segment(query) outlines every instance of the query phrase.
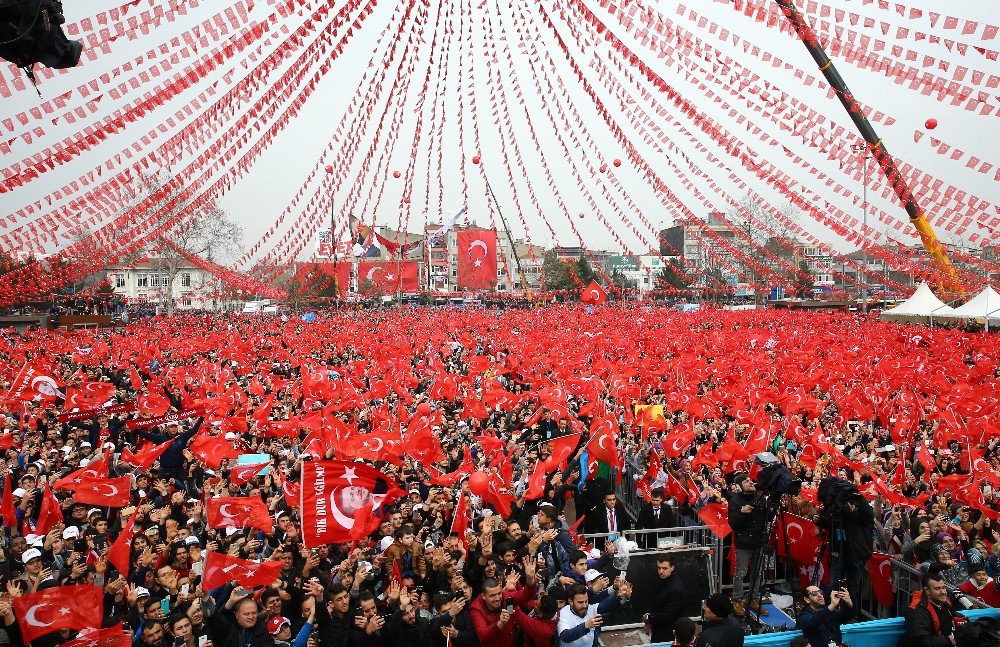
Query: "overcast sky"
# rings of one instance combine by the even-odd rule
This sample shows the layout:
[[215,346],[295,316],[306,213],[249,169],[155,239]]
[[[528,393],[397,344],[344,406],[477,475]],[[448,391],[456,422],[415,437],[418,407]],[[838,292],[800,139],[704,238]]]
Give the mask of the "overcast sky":
[[[683,213],[665,206],[661,196],[635,167],[577,79],[533,0],[444,0],[432,3],[419,43],[399,121],[388,118],[376,140],[377,119],[349,119],[339,138],[334,132],[354,98],[391,87],[395,74],[378,87],[363,79],[373,54],[380,72],[383,54],[394,39],[402,52],[408,32],[388,29],[398,3],[381,1],[321,79],[303,107],[219,202],[245,229],[244,247],[251,248],[286,210],[283,222],[257,255],[265,252],[299,220],[304,244],[281,249],[278,259],[304,258],[313,252],[315,230],[329,222],[330,204],[340,223],[354,196],[353,214],[368,222],[418,231],[445,212],[467,203],[470,222],[499,225],[480,172],[489,179],[514,235],[541,245],[558,244],[620,249],[612,229],[630,252],[646,252],[657,231]],[[626,138],[692,214],[728,208],[727,198],[741,196],[730,171],[778,208],[788,201],[717,145],[650,83],[640,81],[652,94],[649,101],[617,72],[601,73],[612,51],[602,42],[579,45],[558,9],[566,0],[542,0],[576,62]],[[836,57],[838,67],[859,100],[897,119],[893,126],[874,125],[892,153],[960,189],[1000,206],[1000,188],[992,173],[981,175],[935,152],[927,137],[915,143],[914,135],[930,117],[939,121],[933,137],[999,166],[1000,117],[979,115],[908,89]],[[247,74],[249,52],[272,52],[283,37],[278,30],[262,44],[226,61],[206,78],[91,150],[22,187],[0,196],[0,214],[11,213],[52,193],[139,140],[211,85],[220,93]],[[109,54],[41,82],[42,100],[29,87],[0,102],[0,117],[12,116],[91,81],[106,93],[100,76],[185,32],[230,4],[204,1],[146,35],[116,39]],[[657,58],[658,48],[640,45],[619,26],[614,30],[684,97],[766,159],[830,203],[815,203],[822,213],[834,207],[860,217],[861,209],[788,159],[780,147],[765,144],[696,86],[704,74]],[[828,4],[890,23],[889,42],[900,27],[1000,50],[1000,37],[986,42],[957,30],[930,27],[930,11],[998,24],[995,0],[936,1],[908,0],[907,6],[925,10],[924,17],[910,19],[859,0],[824,0]],[[840,105],[820,87],[808,87],[785,70],[775,68],[676,13],[679,2],[650,2],[666,17],[845,128],[853,135],[854,129]],[[814,75],[815,66],[799,41],[756,22],[722,2],[686,0],[701,15]],[[857,196],[862,188],[839,165],[754,111],[729,88],[704,79],[710,89],[778,141]],[[29,143],[15,137],[3,167],[54,144],[134,100],[148,85],[117,100],[105,93],[95,114],[73,124],[50,116],[9,133],[0,125],[4,140],[40,124],[46,133]],[[652,125],[716,183],[715,189],[677,154],[669,157],[702,196],[687,188],[657,147],[650,145],[623,114],[612,86],[621,83],[654,119]],[[1000,74],[1000,65],[971,49],[964,55],[936,43],[907,37],[897,43],[920,54],[989,74]],[[334,191],[319,186],[331,180],[323,169],[341,151],[348,136],[361,138],[361,147]],[[94,0],[65,5],[70,23],[115,6],[122,0]],[[907,220],[902,208],[878,197],[885,180],[872,174],[871,204],[895,222]],[[664,107],[726,167],[722,170],[697,151],[676,125],[656,114],[655,107]],[[513,135],[507,130],[501,105],[496,126],[490,80],[501,79]],[[803,214],[798,221],[809,231],[844,251],[849,247],[812,218]],[[269,1],[256,0],[249,17],[263,22],[275,9]],[[247,100],[259,97],[293,62],[290,56]],[[119,78],[131,78],[165,57],[140,62]],[[189,116],[150,144],[151,148],[193,121]],[[606,164],[628,200],[596,169]],[[626,214],[626,222],[602,195],[602,185]],[[141,0],[137,10],[169,4],[168,0]],[[598,16],[615,24],[597,2],[585,0]],[[18,72],[4,63],[2,73],[9,87]],[[302,15],[292,15],[283,24],[293,30],[303,23]],[[234,117],[229,112],[209,130],[215,134]],[[434,30],[439,13],[453,33]],[[87,102],[74,90],[68,107]],[[305,0],[302,14],[325,3]],[[892,236],[915,243],[906,228]],[[965,234],[995,235],[973,225]],[[999,91],[982,84],[996,106]],[[856,29],[883,39],[880,28]],[[309,76],[326,60],[310,60]],[[949,214],[930,212],[932,222],[945,220]],[[429,64],[431,68],[427,91],[420,97]],[[472,165],[472,155],[482,155],[482,168]],[[695,58],[700,69],[712,68],[704,58]],[[887,228],[873,216],[870,221],[880,232]],[[291,203],[304,185],[306,199]],[[261,134],[251,129],[248,149]],[[242,102],[234,113],[242,114],[250,103]],[[460,26],[465,34],[465,47],[459,47]],[[957,239],[940,228],[946,243]],[[512,188],[505,159],[515,174]],[[115,171],[135,162],[124,158]],[[976,218],[984,223],[1000,211]],[[430,42],[437,42],[431,66]],[[174,72],[195,60],[184,59]],[[387,103],[381,97],[375,116]],[[497,62],[487,64],[495,48]],[[276,115],[289,111],[283,102]]]

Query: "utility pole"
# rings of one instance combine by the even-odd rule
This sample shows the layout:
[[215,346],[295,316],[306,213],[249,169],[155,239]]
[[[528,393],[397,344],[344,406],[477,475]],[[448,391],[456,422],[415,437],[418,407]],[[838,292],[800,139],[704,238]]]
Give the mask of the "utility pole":
[[[863,176],[863,227],[866,231],[868,224],[868,206],[867,199],[868,177],[867,165],[868,153],[868,146],[863,143],[859,143],[852,146],[852,150],[862,154]],[[868,256],[866,247],[862,244],[863,258],[862,289],[862,312],[867,314],[868,308],[868,293],[867,286]]]
[[519,256],[516,249],[516,245],[512,236],[507,222],[494,193],[485,171],[484,170],[483,176],[492,199],[499,215],[507,237],[510,244],[516,267],[521,282],[522,288],[527,296],[529,289],[525,273],[522,267]]

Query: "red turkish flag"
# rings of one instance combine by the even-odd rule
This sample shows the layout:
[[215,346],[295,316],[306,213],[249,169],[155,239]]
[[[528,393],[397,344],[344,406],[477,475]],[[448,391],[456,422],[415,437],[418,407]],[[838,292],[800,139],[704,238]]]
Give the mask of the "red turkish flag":
[[383,461],[396,462],[403,453],[403,446],[401,434],[397,431],[389,431],[385,432],[376,432],[360,435],[351,436],[339,449],[340,453],[350,457],[373,461]]
[[140,392],[144,387],[142,379],[134,365],[130,365],[128,373],[131,387],[133,391]]
[[591,426],[591,437],[587,444],[587,449],[589,456],[612,466],[618,466],[619,462],[616,441],[616,435],[618,424],[613,418],[608,417],[601,419],[595,419]]
[[13,599],[13,611],[18,620],[23,639],[26,644],[39,637],[61,629],[74,629],[78,630],[90,627],[96,628],[100,627],[103,615],[103,588],[95,585],[77,585],[51,588],[35,593],[24,595]]
[[173,441],[172,439],[157,445],[148,445],[137,453],[133,454],[127,447],[123,448],[120,460],[125,463],[128,463],[144,471],[148,471],[156,460],[167,450]]
[[86,629],[78,635],[78,637],[70,641],[63,643],[61,647],[131,647],[131,637],[123,631],[121,622],[113,627],[101,629]]
[[11,448],[14,444],[15,439],[13,433],[6,434],[0,435],[0,450],[6,450]]
[[66,490],[73,491],[84,481],[88,479],[98,479],[107,478],[109,474],[108,456],[109,450],[106,450],[104,456],[100,459],[94,460],[85,467],[78,469],[55,482],[52,487],[57,490]]
[[377,290],[384,294],[394,294],[401,290],[405,293],[411,293],[418,292],[420,288],[419,281],[419,264],[415,261],[393,262],[357,262],[359,285],[366,280],[371,281]]
[[129,505],[131,500],[131,489],[132,481],[130,475],[118,478],[100,479],[84,478],[77,487],[73,496],[74,502],[101,507],[108,507],[121,508]]
[[164,395],[157,393],[139,394],[136,399],[136,406],[139,413],[144,415],[159,416],[164,415],[170,408],[170,401]]
[[702,521],[707,526],[722,540],[732,532],[728,522],[728,506],[720,503],[709,503],[699,510],[697,514]]
[[352,268],[352,263],[346,262],[319,262],[315,263],[301,263],[297,265],[295,277],[297,282],[305,286],[310,291],[322,292],[333,289],[342,294],[348,290],[350,285],[350,276]]
[[468,547],[467,538],[467,533],[469,526],[468,503],[464,491],[461,493],[457,502],[451,528],[451,532],[458,537],[463,546]]
[[15,377],[9,389],[8,399],[15,400],[46,402],[55,402],[62,394],[60,390],[63,385],[55,376],[55,370],[36,360],[26,363]]
[[229,473],[230,479],[234,485],[244,485],[248,483],[264,469],[269,464],[265,463],[256,463],[254,464],[239,465],[231,469]]
[[544,490],[546,481],[545,462],[538,460],[532,474],[529,478],[528,484],[528,488],[524,496],[525,499],[532,500],[540,498],[544,495]]
[[457,268],[458,289],[478,290],[491,289],[497,284],[497,235],[495,230],[463,230],[456,233]]
[[9,470],[5,479],[4,489],[0,501],[0,518],[2,518],[4,526],[13,528],[17,526],[16,512],[14,507],[12,498],[13,484],[13,475]]
[[662,441],[663,451],[665,456],[676,459],[689,450],[695,439],[695,434],[694,429],[689,426],[685,430],[675,429],[670,430],[666,438]]
[[892,567],[891,562],[892,556],[880,553],[873,553],[867,563],[867,569],[871,579],[872,587],[880,606],[892,606],[894,602],[893,581]]
[[[394,502],[405,494],[393,481],[377,470],[364,464],[340,461],[314,461],[303,462],[300,491],[300,508],[303,544],[307,547],[315,547],[325,544],[351,541],[351,532],[356,524],[355,515],[369,503],[376,509]],[[373,515],[368,520],[377,526],[379,518]]]
[[921,442],[917,453],[917,459],[926,471],[926,475],[929,475],[936,467],[936,462],[926,443]]
[[423,465],[431,465],[444,459],[445,455],[438,440],[434,435],[426,418],[416,418],[409,426],[407,435],[404,440],[404,452]]
[[789,558],[797,563],[812,566],[817,560],[822,545],[818,526],[812,521],[790,513],[780,513],[774,527],[772,540],[778,556]]
[[201,430],[196,436],[189,446],[189,450],[204,464],[211,469],[216,470],[220,468],[223,460],[237,458],[240,453],[222,436],[213,436]]
[[568,460],[575,451],[582,435],[578,433],[552,439],[550,442],[552,448],[552,452],[546,461],[545,468],[547,472],[564,469]]
[[209,551],[206,555],[204,568],[203,589],[208,590],[219,588],[232,581],[237,582],[244,587],[250,589],[261,586],[269,586],[278,578],[284,564],[278,561],[264,562],[258,562],[232,557],[224,553]]
[[267,507],[259,497],[217,497],[208,499],[206,508],[208,526],[215,528],[229,527],[238,528],[248,527],[260,529],[266,533],[271,533],[275,525]]
[[596,281],[592,281],[581,293],[581,302],[591,305],[600,305],[606,301],[607,295],[606,291]]
[[127,523],[110,548],[107,554],[107,561],[111,563],[123,576],[128,577],[130,562],[132,541],[135,535],[134,526],[140,509],[136,507],[129,519]]
[[42,500],[38,517],[35,528],[35,533],[41,537],[54,527],[64,521],[59,502],[51,488],[47,486],[43,486]]

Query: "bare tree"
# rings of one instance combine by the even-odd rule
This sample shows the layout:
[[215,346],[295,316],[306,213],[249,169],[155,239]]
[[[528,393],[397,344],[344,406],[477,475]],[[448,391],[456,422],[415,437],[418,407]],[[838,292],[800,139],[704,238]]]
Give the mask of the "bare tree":
[[222,265],[240,252],[243,235],[242,228],[230,218],[227,212],[216,207],[203,214],[180,220],[175,218],[187,203],[180,190],[174,189],[161,196],[161,188],[167,184],[169,177],[164,171],[155,175],[142,177],[129,200],[134,205],[153,195],[160,196],[147,212],[148,217],[143,219],[146,229],[156,231],[156,237],[142,250],[157,266],[164,304],[168,314],[172,314],[176,307],[174,296],[175,280],[190,256]]

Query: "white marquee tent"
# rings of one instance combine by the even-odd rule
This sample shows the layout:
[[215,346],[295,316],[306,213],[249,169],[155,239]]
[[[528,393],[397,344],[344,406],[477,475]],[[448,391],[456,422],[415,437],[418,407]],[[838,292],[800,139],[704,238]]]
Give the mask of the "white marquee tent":
[[910,298],[897,306],[882,313],[881,318],[885,320],[920,322],[927,319],[953,317],[956,311],[940,300],[931,290],[927,283],[922,283]]

